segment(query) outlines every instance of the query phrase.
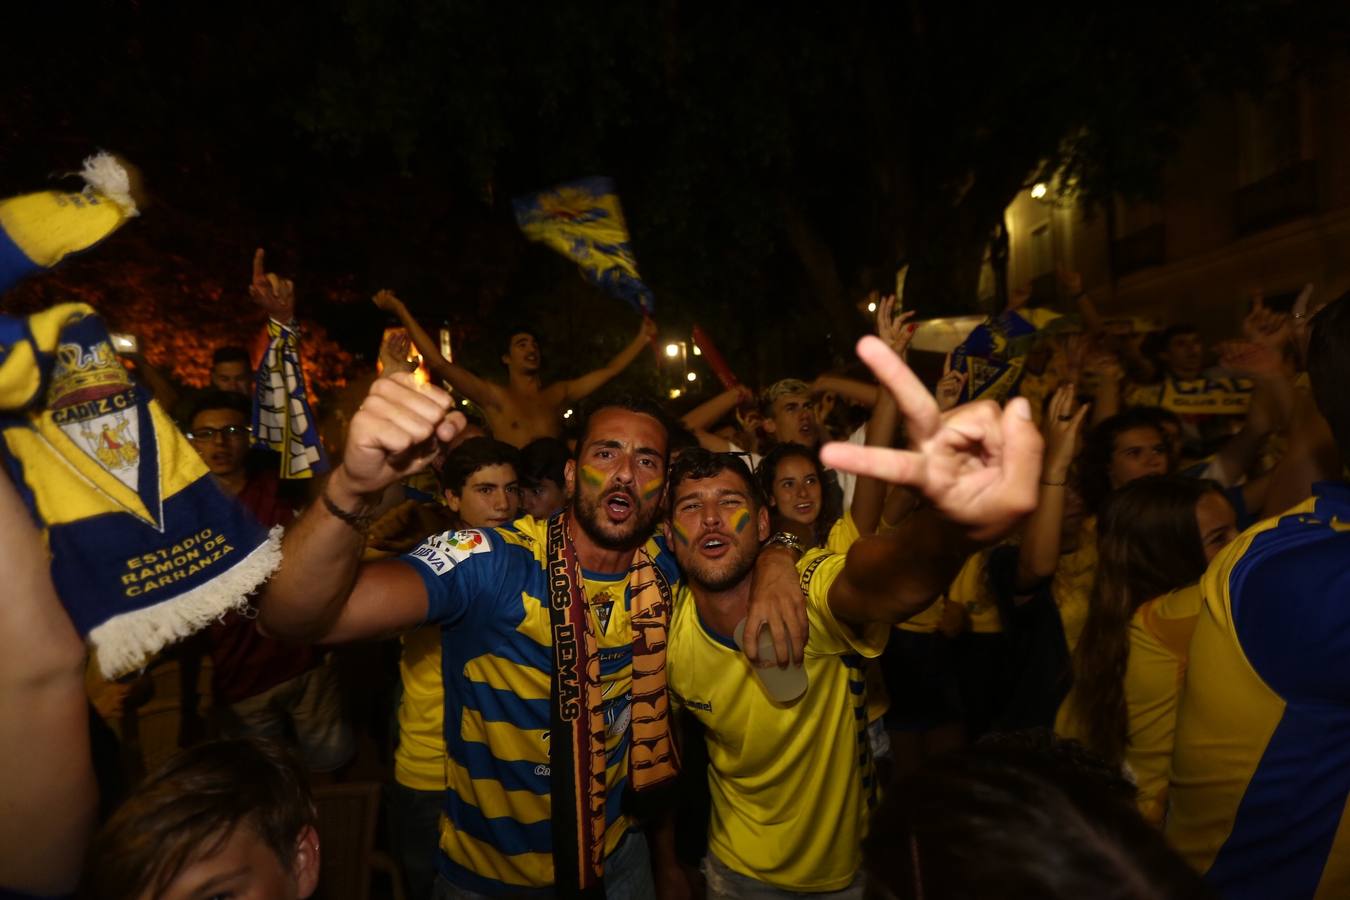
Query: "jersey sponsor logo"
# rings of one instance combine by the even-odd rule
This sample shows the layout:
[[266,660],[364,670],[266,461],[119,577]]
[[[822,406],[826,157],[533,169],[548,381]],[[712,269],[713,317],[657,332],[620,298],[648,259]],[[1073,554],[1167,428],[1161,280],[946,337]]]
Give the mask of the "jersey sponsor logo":
[[472,555],[491,551],[491,545],[481,530],[461,530],[453,533],[447,532],[429,537],[411,553],[412,558],[416,559],[438,575],[443,575]]
[[690,699],[683,696],[678,693],[672,688],[668,688],[669,692],[677,704],[690,708],[712,713],[712,705],[710,701],[703,701]]

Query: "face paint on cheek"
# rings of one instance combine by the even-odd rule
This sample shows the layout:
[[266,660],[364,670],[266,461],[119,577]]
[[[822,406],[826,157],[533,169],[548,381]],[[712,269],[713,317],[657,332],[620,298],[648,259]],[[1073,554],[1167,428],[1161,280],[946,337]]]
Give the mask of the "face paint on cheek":
[[664,476],[659,476],[647,482],[641,486],[641,497],[644,502],[650,501],[658,495],[664,485]]
[[678,522],[672,522],[672,529],[678,541],[683,545],[687,546],[690,542],[690,538],[688,533],[682,525]]
[[734,512],[731,519],[731,523],[736,533],[740,534],[744,529],[750,520],[750,514],[748,508],[742,507]]
[[604,484],[605,478],[604,473],[588,464],[582,464],[580,471],[582,479],[587,485],[593,488],[599,488]]

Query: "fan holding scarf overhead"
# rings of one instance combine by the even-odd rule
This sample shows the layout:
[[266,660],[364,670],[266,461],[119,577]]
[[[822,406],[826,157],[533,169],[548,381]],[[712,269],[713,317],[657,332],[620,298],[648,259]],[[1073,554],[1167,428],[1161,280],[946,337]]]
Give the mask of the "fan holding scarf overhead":
[[294,316],[294,287],[291,281],[265,271],[265,251],[260,248],[255,251],[250,297],[268,312],[267,343],[256,373],[252,428],[254,444],[281,454],[280,477],[284,479],[307,479],[327,471],[329,464],[319,435],[317,420],[310,404],[299,353],[299,328]]
[[[41,531],[51,558],[52,580],[77,630],[95,647],[104,676],[111,679],[143,665],[148,656],[204,627],[226,611],[243,607],[249,594],[280,564],[280,532],[269,534],[218,487],[194,450],[144,389],[133,383],[114,352],[104,323],[88,305],[67,302],[26,317],[0,316],[0,461]],[[48,192],[0,201],[0,289],[58,263],[64,256],[91,247],[137,213],[128,171],[112,157],[101,155],[86,162],[84,174],[89,187],[76,195]]]

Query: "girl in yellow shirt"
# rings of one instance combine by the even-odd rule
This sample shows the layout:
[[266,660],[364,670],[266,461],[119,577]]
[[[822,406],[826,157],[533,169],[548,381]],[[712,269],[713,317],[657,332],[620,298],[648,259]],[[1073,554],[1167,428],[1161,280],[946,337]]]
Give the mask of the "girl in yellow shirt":
[[1108,496],[1101,508],[1098,539],[1101,565],[1083,633],[1073,658],[1075,686],[1060,708],[1055,730],[1062,735],[1078,739],[1109,762],[1125,766],[1138,783],[1141,812],[1157,824],[1163,817],[1175,721],[1176,699],[1186,661],[1186,649],[1199,605],[1197,593],[1178,590],[1196,583],[1213,557],[1236,536],[1236,514],[1216,483],[1179,476],[1151,476],[1133,481]]

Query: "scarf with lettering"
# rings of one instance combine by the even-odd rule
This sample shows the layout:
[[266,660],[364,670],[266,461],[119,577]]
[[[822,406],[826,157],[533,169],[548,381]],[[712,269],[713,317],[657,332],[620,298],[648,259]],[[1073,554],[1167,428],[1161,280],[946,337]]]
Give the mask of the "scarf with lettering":
[[[556,893],[560,896],[603,897],[606,814],[606,730],[603,713],[597,638],[591,624],[583,577],[569,529],[569,515],[563,512],[549,520],[547,542],[550,614],[554,663],[551,690],[551,729],[550,754],[553,852]],[[665,666],[666,640],[672,601],[671,588],[644,548],[637,550],[630,570],[627,590],[632,628],[632,677],[627,808],[640,814],[673,786],[678,772],[678,759],[670,728]]]
[[130,179],[125,167],[109,154],[100,153],[85,160],[81,173],[87,187],[78,192],[44,191],[0,200],[0,291],[4,291],[26,277],[53,268],[66,256],[87,250],[109,236],[129,219],[139,214],[131,194]]
[[329,466],[318,431],[317,423],[309,403],[299,353],[298,329],[294,321],[289,326],[269,318],[268,327],[268,342],[256,375],[253,421],[254,445],[277,451],[281,456],[280,477],[284,479],[305,479],[326,472]]
[[280,527],[270,534],[216,484],[197,453],[143,388],[134,384],[114,352],[104,324],[88,305],[68,302],[25,318],[0,316],[0,461],[42,532],[51,557],[52,581],[76,628],[94,646],[104,677],[111,679],[142,666],[150,655],[210,624],[230,609],[243,609],[247,597],[280,563]]

